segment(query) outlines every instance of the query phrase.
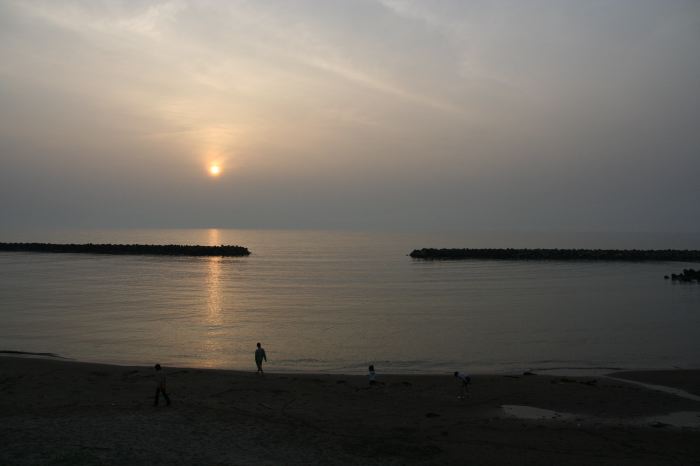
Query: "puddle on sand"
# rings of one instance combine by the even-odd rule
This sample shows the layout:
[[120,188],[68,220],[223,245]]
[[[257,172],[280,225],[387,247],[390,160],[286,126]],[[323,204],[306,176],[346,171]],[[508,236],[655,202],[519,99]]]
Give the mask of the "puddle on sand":
[[642,423],[656,427],[662,427],[666,425],[674,427],[685,428],[700,428],[700,412],[696,411],[683,411],[681,412],[676,412],[665,415],[644,418]]
[[518,419],[546,421],[567,421],[574,420],[578,422],[615,425],[625,424],[630,426],[663,428],[663,427],[700,429],[700,411],[689,411],[675,412],[663,415],[645,417],[629,418],[603,418],[592,416],[577,415],[528,406],[516,405],[502,405],[501,408],[503,413],[508,417],[513,417]]
[[536,420],[565,420],[574,419],[574,415],[567,413],[562,413],[550,410],[528,406],[516,405],[502,405],[501,407],[505,415],[521,419]]
[[652,384],[628,379],[609,376],[605,376],[607,379],[626,383],[640,386],[648,389],[662,392],[674,395],[695,401],[700,401],[700,396],[693,394],[683,390],[672,387],[665,386]]

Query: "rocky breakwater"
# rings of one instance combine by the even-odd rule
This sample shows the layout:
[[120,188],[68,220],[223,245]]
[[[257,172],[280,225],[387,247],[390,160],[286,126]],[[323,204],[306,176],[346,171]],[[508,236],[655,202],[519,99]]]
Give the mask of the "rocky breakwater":
[[663,278],[668,279],[670,278],[673,281],[686,282],[690,283],[696,281],[694,282],[700,283],[700,270],[688,269],[684,269],[681,274],[671,274],[671,277],[667,275]]
[[511,248],[489,249],[444,249],[424,248],[412,251],[409,256],[416,259],[431,260],[465,260],[469,259],[488,260],[546,260],[569,261],[667,261],[700,262],[700,250],[635,250],[599,249],[515,249]]
[[0,251],[11,252],[71,253],[105,254],[122,255],[156,255],[179,256],[222,256],[231,257],[247,256],[251,253],[246,247],[231,245],[210,246],[194,245],[155,245],[133,244],[63,244],[41,243],[0,243]]

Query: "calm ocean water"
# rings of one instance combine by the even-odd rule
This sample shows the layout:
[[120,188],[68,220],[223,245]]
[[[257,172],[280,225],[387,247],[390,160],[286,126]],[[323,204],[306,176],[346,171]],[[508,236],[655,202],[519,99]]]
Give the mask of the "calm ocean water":
[[79,360],[132,364],[165,364],[252,370],[254,344],[261,340],[269,355],[268,371],[362,372],[370,362],[381,372],[447,372],[458,369],[474,372],[505,372],[529,369],[644,368],[700,368],[700,284],[673,284],[662,277],[700,264],[668,263],[578,263],[487,261],[421,262],[406,256],[412,249],[423,247],[509,247],[700,248],[700,235],[556,234],[491,233],[477,234],[394,234],[303,231],[211,230],[136,230],[31,232],[0,232],[0,241],[95,242],[169,244],[241,244],[254,253],[248,258],[189,258],[18,253],[0,253],[0,350],[51,352]]

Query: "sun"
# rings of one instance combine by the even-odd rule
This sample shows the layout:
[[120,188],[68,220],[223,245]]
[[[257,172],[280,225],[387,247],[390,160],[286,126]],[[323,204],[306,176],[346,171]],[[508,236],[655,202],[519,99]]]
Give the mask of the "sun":
[[214,177],[216,177],[220,175],[221,173],[221,168],[220,166],[216,164],[211,164],[213,165],[210,165],[208,170],[210,175]]

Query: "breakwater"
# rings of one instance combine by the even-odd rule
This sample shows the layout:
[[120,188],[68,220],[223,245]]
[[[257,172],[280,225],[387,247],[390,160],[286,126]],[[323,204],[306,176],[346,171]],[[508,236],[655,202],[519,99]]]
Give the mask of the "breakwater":
[[468,259],[491,260],[546,260],[569,261],[667,261],[700,262],[700,250],[635,250],[599,249],[514,249],[510,248],[496,249],[444,249],[424,248],[412,251],[409,256],[416,259],[433,260],[464,260]]
[[670,278],[673,281],[687,282],[691,282],[695,281],[700,283],[700,270],[688,269],[684,269],[681,274],[673,274],[669,277],[668,275],[663,278],[668,279]]
[[210,246],[194,245],[155,245],[133,244],[63,244],[41,243],[0,243],[0,251],[19,252],[67,253],[107,254],[120,255],[157,255],[180,256],[247,256],[251,253],[246,247],[231,245]]

